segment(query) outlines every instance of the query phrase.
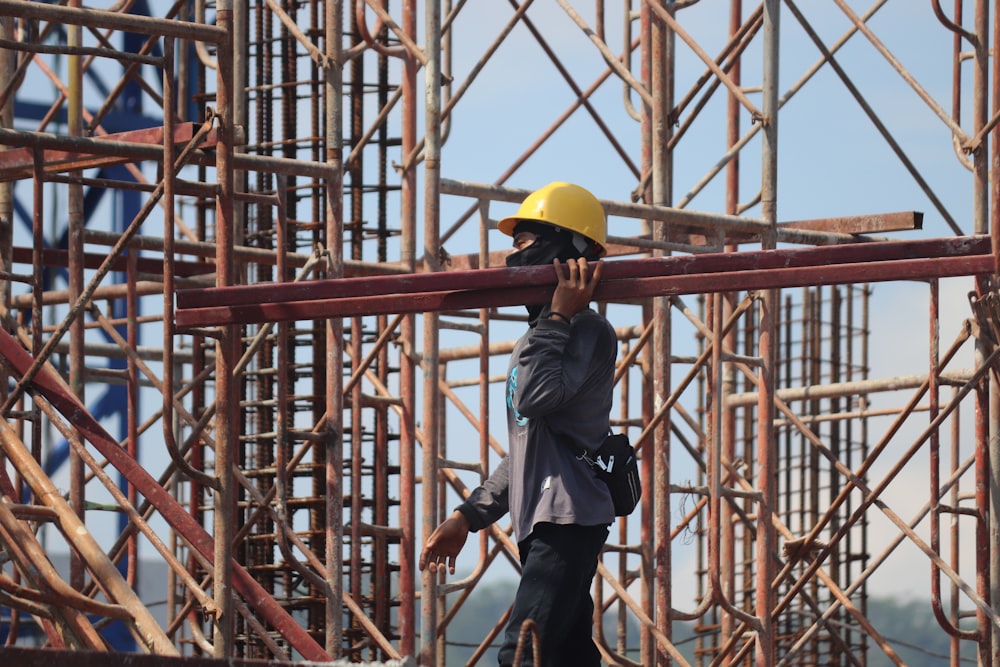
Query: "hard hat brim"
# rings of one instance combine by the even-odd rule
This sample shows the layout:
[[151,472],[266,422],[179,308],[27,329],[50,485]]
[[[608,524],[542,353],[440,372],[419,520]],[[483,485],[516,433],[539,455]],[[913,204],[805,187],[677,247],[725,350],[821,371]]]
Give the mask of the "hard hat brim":
[[514,229],[517,223],[525,218],[514,216],[509,216],[500,220],[497,224],[497,229],[506,235],[510,236],[514,236]]
[[[511,237],[514,237],[514,231],[518,223],[522,221],[535,221],[550,225],[553,223],[540,218],[533,218],[525,216],[508,216],[497,222],[497,229],[504,234]],[[596,240],[590,239],[598,247],[598,256],[602,257],[606,256],[608,251],[606,244]]]

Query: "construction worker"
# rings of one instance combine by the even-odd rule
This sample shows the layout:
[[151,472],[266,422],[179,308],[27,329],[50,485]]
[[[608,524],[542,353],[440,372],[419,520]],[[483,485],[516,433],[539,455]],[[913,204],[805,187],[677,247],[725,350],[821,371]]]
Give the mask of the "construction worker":
[[[576,185],[556,181],[528,195],[514,216],[500,220],[498,230],[513,237],[514,252],[507,257],[508,267],[553,264],[559,280],[549,304],[527,305],[530,327],[515,345],[509,366],[506,396],[509,438],[508,453],[490,477],[433,532],[420,555],[420,570],[455,572],[455,561],[470,531],[480,531],[510,512],[520,555],[522,575],[498,659],[500,665],[513,665],[523,623],[532,621],[540,639],[541,665],[583,667],[600,664],[600,656],[593,639],[593,603],[589,589],[615,513],[608,489],[579,455],[582,449],[594,452],[608,435],[617,344],[614,330],[606,319],[588,307],[604,266],[597,260],[606,253],[606,217],[602,206],[590,192]],[[521,666],[534,664],[530,631],[521,654]],[[596,261],[592,276],[587,270]]]

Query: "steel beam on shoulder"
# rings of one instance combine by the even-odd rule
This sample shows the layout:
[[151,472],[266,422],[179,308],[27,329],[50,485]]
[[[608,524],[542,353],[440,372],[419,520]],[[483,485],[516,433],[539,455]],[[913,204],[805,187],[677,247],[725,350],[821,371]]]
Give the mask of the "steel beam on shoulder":
[[[867,282],[926,279],[990,273],[993,267],[989,236],[979,236],[899,242],[868,243],[826,247],[647,258],[605,262],[602,281],[594,295],[596,301],[617,301],[657,296]],[[497,307],[547,301],[558,279],[550,266],[508,269],[501,268],[439,273],[322,280],[306,282],[223,287],[177,291],[177,326],[186,327],[288,321],[326,317],[441,311],[474,307]]]

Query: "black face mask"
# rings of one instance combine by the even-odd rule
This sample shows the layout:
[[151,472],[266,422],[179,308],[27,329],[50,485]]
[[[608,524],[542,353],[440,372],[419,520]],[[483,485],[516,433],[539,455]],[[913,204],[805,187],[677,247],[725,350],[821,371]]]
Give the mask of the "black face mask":
[[[574,246],[571,234],[553,229],[537,234],[532,244],[507,256],[505,262],[508,267],[516,267],[550,265],[556,258],[563,262],[581,257],[581,252]],[[529,317],[529,325],[534,326],[545,307],[545,304],[526,305]]]
[[532,244],[507,256],[505,262],[508,267],[536,266],[551,264],[556,258],[563,262],[583,256],[574,245],[571,233],[553,230],[546,233],[537,235]]

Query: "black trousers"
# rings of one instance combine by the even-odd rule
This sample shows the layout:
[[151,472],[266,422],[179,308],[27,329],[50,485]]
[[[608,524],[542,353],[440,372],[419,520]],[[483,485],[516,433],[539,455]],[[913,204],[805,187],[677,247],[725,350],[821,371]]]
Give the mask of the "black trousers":
[[[600,656],[592,638],[593,626],[593,602],[590,591],[600,552],[608,536],[608,526],[561,525],[545,523],[536,525],[530,536],[518,544],[523,574],[515,598],[511,616],[498,657],[501,667],[513,666],[522,622],[529,619],[535,623],[540,640],[541,663],[536,667],[596,667],[600,665]],[[524,643],[519,667],[533,665],[533,651],[529,633]]]

